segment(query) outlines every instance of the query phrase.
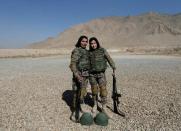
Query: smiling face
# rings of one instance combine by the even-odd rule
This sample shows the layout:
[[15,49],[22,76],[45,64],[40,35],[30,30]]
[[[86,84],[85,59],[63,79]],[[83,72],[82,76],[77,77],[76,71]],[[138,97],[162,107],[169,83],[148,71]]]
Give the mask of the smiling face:
[[97,44],[95,40],[92,40],[90,43],[91,47],[94,49],[98,48],[97,47]]
[[88,40],[85,38],[83,38],[80,43],[80,44],[82,48],[86,48],[87,44],[88,44]]

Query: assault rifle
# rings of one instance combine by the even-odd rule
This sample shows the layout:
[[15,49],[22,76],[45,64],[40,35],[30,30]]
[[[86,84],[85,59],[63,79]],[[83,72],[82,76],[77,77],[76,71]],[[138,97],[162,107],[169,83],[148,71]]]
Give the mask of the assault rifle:
[[112,74],[113,78],[113,88],[112,93],[113,105],[114,109],[113,107],[113,112],[121,116],[125,117],[125,114],[118,109],[119,106],[118,106],[120,103],[119,98],[122,96],[120,95],[122,94],[118,93],[116,83],[116,79],[115,72],[113,69],[113,76]]
[[80,113],[80,99],[78,93],[79,95],[79,91],[80,89],[77,81],[74,77],[73,80],[73,86],[72,84],[73,95],[72,110],[72,112],[70,118],[71,120],[75,122],[79,122],[79,121],[80,115],[79,117]]

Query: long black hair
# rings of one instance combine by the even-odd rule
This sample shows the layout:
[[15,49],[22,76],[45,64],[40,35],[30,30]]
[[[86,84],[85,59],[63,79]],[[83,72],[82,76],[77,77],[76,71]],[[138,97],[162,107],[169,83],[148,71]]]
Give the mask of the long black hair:
[[97,49],[101,47],[100,46],[98,39],[95,37],[91,37],[89,40],[89,50],[91,51],[95,50],[91,47],[91,43],[94,39],[96,41],[97,45]]
[[84,38],[88,40],[88,37],[84,35],[83,35],[81,36],[80,36],[76,44],[75,43],[75,47],[81,47],[81,42],[83,38],[84,40]]

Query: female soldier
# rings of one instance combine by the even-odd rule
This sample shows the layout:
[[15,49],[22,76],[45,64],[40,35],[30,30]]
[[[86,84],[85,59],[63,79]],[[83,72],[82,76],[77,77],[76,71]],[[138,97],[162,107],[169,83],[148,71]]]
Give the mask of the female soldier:
[[[86,48],[87,44],[88,44],[88,40],[87,36],[80,36],[80,37],[77,42],[73,51],[72,52],[71,57],[70,68],[73,73],[73,88],[74,94],[72,106],[73,106],[73,111],[71,117],[72,120],[78,121],[80,117],[79,114],[79,110],[83,113],[85,109],[83,109],[83,105],[85,107],[84,101],[84,97],[85,97],[87,93],[86,89],[88,82],[89,73],[88,73],[90,66],[89,56],[89,52]],[[81,103],[81,107],[80,105]]]
[[104,112],[109,116],[106,106],[107,102],[107,94],[108,94],[106,86],[106,79],[105,72],[107,68],[107,61],[112,68],[114,74],[115,68],[116,70],[115,64],[112,59],[108,53],[105,48],[100,47],[99,41],[94,37],[93,37],[89,39],[89,47],[90,67],[90,75],[89,79],[91,86],[92,93],[93,97],[94,105],[91,112],[96,113],[97,109],[97,100],[98,90],[100,90],[101,103],[102,107],[101,107],[103,112]]

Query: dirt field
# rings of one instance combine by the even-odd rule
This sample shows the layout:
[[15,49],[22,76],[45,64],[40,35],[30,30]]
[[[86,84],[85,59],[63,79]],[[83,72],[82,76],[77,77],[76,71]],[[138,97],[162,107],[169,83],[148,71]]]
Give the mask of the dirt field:
[[[106,130],[121,130],[136,131],[145,130],[150,131],[154,130],[171,131],[181,131],[181,57],[167,56],[142,56],[140,55],[136,56],[130,55],[132,56],[113,56],[117,66],[117,85],[120,89],[123,95],[121,99],[121,110],[126,113],[126,118],[121,117],[113,113],[114,118],[109,120],[109,125],[106,127],[102,127],[95,125],[88,127],[72,122],[69,118],[71,113],[69,106],[67,102],[71,100],[71,79],[72,75],[68,67],[69,63],[69,56],[63,57],[64,56],[53,57],[31,58],[18,58],[0,59],[0,131],[49,131],[78,130],[76,131],[85,130],[95,131]],[[109,106],[112,106],[111,94],[112,82],[111,71],[109,67],[106,73],[108,82],[109,98]],[[65,100],[61,99],[64,97]]]
[[[46,57],[51,56],[64,55],[68,55],[71,53],[72,49],[60,48],[56,48],[58,49],[0,49],[0,58],[22,58],[29,57],[33,58],[38,57]],[[157,48],[151,47],[133,48],[129,48],[125,47],[125,48],[118,49],[120,48],[114,49],[108,49],[108,51],[110,54],[117,55],[115,54],[122,55],[158,55],[168,55],[177,56],[181,56],[181,48],[179,47],[161,47]]]
[[17,58],[30,57],[34,58],[35,57],[52,56],[55,55],[53,56],[57,55],[70,54],[71,50],[65,49],[61,48],[63,49],[0,49],[0,58]]

